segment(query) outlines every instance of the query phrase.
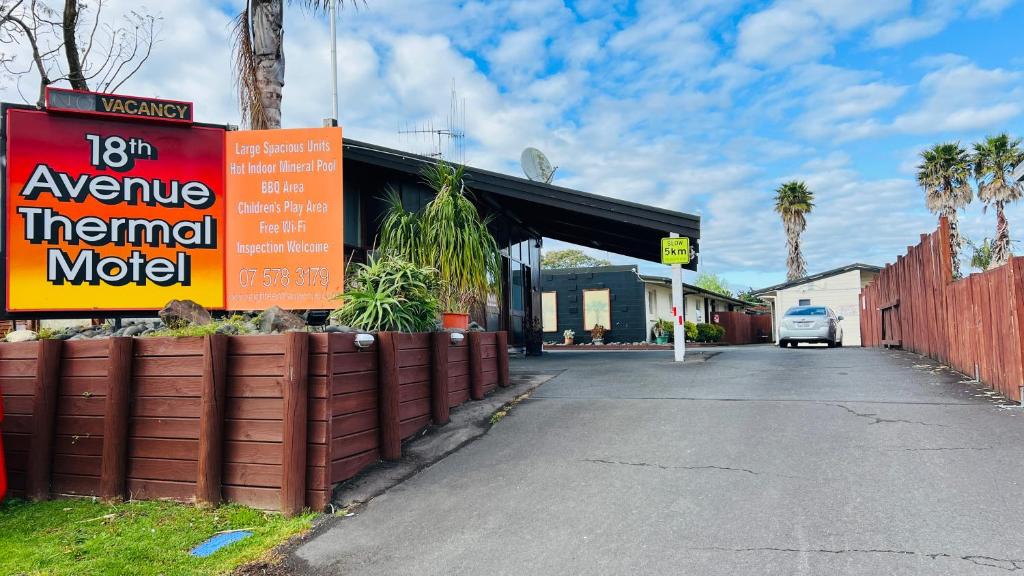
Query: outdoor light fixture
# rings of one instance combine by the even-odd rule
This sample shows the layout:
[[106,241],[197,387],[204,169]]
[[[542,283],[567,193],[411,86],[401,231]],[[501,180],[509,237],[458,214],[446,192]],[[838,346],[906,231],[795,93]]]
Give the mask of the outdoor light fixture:
[[360,349],[364,349],[369,347],[374,344],[375,339],[373,335],[369,334],[362,333],[356,335],[354,342],[356,347]]
[[451,332],[450,339],[452,344],[461,344],[465,338],[464,334],[460,332]]

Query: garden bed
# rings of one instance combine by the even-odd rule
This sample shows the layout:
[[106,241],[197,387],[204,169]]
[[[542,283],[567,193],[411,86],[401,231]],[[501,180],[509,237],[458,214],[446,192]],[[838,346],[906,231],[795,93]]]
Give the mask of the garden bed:
[[478,399],[498,385],[509,384],[505,333],[468,332],[461,342],[452,342],[450,333],[379,333],[373,345],[357,347],[355,334],[294,332],[276,335],[169,338],[113,338],[93,340],[49,340],[0,345],[0,387],[6,414],[1,427],[12,493],[38,500],[67,495],[120,499],[170,499],[214,504],[232,502],[294,514],[305,508],[320,510],[328,504],[333,485],[349,478],[376,460],[400,458],[402,440],[428,425],[447,423],[447,409],[470,398]]

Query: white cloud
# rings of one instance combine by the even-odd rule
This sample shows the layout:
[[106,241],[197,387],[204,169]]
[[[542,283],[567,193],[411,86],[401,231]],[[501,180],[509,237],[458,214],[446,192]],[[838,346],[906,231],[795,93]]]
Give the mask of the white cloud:
[[747,17],[740,23],[736,51],[737,56],[741,61],[779,66],[815,59],[832,52],[832,35],[815,14],[793,7],[775,6]]

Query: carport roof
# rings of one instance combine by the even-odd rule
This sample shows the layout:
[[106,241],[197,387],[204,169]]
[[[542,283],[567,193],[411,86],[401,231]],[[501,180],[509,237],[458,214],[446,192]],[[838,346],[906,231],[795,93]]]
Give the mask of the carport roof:
[[797,280],[787,282],[764,288],[753,292],[753,296],[759,296],[767,294],[771,292],[775,292],[844,273],[856,270],[872,272],[881,272],[881,267],[860,263],[856,263],[801,278]]
[[[585,192],[467,166],[466,171],[467,185],[484,204],[513,218],[537,235],[650,261],[660,261],[660,240],[673,232],[691,239],[696,251],[700,234],[700,217]],[[419,176],[423,166],[435,159],[345,138],[344,143],[344,160],[358,162]],[[688,268],[696,269],[695,259]]]

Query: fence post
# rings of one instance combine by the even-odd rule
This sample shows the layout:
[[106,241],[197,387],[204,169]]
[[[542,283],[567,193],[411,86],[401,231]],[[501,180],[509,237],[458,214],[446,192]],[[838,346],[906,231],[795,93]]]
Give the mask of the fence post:
[[510,384],[509,361],[508,347],[507,343],[508,335],[506,331],[503,330],[496,332],[497,371],[498,369],[498,384],[502,387],[508,387]]
[[110,337],[109,348],[108,386],[105,406],[101,472],[100,481],[100,496],[107,500],[124,498],[126,491],[126,479],[128,432],[134,339],[130,337]]
[[309,334],[305,332],[291,332],[286,334],[286,343],[282,392],[284,409],[282,421],[283,431],[282,453],[281,512],[286,515],[294,515],[301,512],[305,502],[308,413],[308,355]]
[[482,400],[484,397],[482,367],[482,333],[478,332],[468,332],[469,348],[468,353],[469,357],[470,379],[470,395],[472,400]]
[[451,334],[447,332],[433,332],[432,337],[432,349],[431,360],[432,364],[431,381],[431,409],[432,419],[435,424],[441,425],[449,423],[448,388],[449,373],[448,369],[449,357],[449,348],[451,344]]
[[57,395],[60,376],[62,340],[40,340],[38,344],[35,387],[32,412],[32,426],[26,483],[26,493],[29,498],[35,500],[47,500],[50,495],[51,472]]
[[223,430],[225,407],[227,356],[227,335],[215,334],[204,338],[199,441],[197,482],[195,496],[197,503],[217,506],[222,500]]
[[393,332],[379,332],[378,337],[379,342],[378,351],[378,375],[379,383],[378,413],[380,433],[380,446],[381,458],[385,460],[398,460],[401,456],[401,446],[399,400],[399,373],[397,353],[397,334]]

